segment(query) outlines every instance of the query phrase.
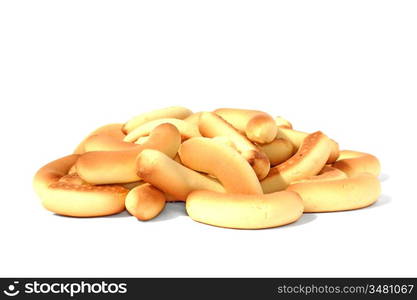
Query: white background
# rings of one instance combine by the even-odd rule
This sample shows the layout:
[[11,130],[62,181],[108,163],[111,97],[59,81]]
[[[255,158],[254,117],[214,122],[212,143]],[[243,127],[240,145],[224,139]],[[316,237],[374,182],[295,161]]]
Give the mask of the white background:
[[[86,1],[77,1],[2,1],[0,5],[0,95],[1,111],[0,276],[359,276],[417,276],[416,248],[416,127],[414,103],[417,99],[417,1]],[[196,223],[186,216],[182,204],[168,205],[162,215],[152,221],[141,222],[125,213],[113,217],[84,219],[59,217],[43,209],[31,186],[32,177],[38,168],[49,161],[68,154],[87,133],[100,125],[112,122],[122,122],[139,113],[170,105],[184,105],[196,111],[225,107],[255,108],[288,118],[298,130],[312,131],[320,129],[339,142],[342,148],[366,151],[377,155],[382,163],[382,197],[373,207],[351,212],[305,215],[296,224],[274,229],[253,231],[222,229]]]

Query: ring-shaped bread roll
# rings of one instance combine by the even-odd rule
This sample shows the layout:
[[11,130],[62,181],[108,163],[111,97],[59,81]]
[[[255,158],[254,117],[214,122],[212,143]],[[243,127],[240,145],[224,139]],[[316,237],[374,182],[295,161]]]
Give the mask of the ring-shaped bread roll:
[[268,175],[270,164],[267,156],[244,136],[228,123],[220,117],[214,113],[208,112],[204,112],[200,115],[199,130],[203,136],[212,138],[217,137],[227,137],[233,143],[240,154],[247,160],[254,170],[258,178],[261,179]]
[[335,168],[339,169],[344,172],[351,177],[359,174],[365,172],[372,174],[377,177],[380,175],[380,169],[381,169],[379,160],[373,155],[367,153],[349,150],[344,150],[340,152],[339,157],[336,162],[332,165]]
[[177,201],[184,201],[189,193],[195,190],[210,190],[220,192],[225,192],[224,188],[219,182],[212,178],[203,175],[193,170],[186,167],[167,156],[163,153],[155,150],[147,149],[140,153],[137,158],[137,173],[140,178],[166,193],[172,195]]
[[270,115],[266,113],[261,111],[244,109],[226,108],[221,108],[213,111],[239,131],[245,133],[248,139],[254,142],[260,143],[262,144],[271,142],[276,137],[277,131],[277,127],[274,119]]
[[86,181],[92,184],[125,183],[138,181],[140,179],[137,175],[136,168],[136,158],[140,152],[146,149],[155,149],[165,153],[172,158],[176,155],[181,142],[181,138],[179,132],[176,127],[168,123],[163,123],[153,129],[148,139],[144,144],[136,145],[131,149],[122,151],[99,151],[87,152],[81,155],[76,164],[76,171],[78,175]]
[[307,182],[311,182],[327,180],[334,180],[345,179],[349,177],[344,172],[340,170],[327,165],[323,167],[323,168],[318,174],[313,176],[307,177],[303,179],[291,182],[290,186],[291,185],[297,183]]
[[[77,217],[90,217],[110,215],[119,213],[125,209],[125,197],[128,190],[118,185],[111,185],[95,186],[84,183],[71,176],[65,177],[72,166],[80,156],[74,154],[56,160],[51,162],[39,169],[34,178],[33,183],[35,191],[40,198],[44,207],[48,210],[61,215]],[[59,180],[65,176],[64,180]]]
[[193,220],[210,225],[229,228],[246,229],[258,229],[275,227],[285,225],[296,221],[303,215],[303,204],[302,200],[298,194],[294,192],[282,191],[264,195],[230,194],[219,193],[210,191],[195,191],[188,196],[186,202],[186,210],[188,214]]
[[217,178],[228,193],[253,194],[262,194],[263,192],[257,177],[254,171],[247,161],[235,150],[231,147],[208,138],[200,137],[196,137],[183,142],[178,152],[182,163],[187,167],[197,171],[207,173]]
[[270,193],[282,190],[288,187],[291,182],[311,176],[317,175],[324,167],[331,151],[331,143],[329,138],[321,132],[319,131],[309,135],[308,137],[304,139],[303,143],[295,155],[283,163],[272,168],[271,169],[267,177],[260,182],[263,189],[264,193]]
[[303,200],[305,212],[325,212],[340,211],[356,209],[368,206],[374,203],[380,195],[381,191],[380,183],[374,175],[367,173],[362,173],[348,178],[333,180],[313,180],[296,183],[289,186],[287,190],[297,192]]
[[161,119],[171,118],[178,119],[183,119],[191,115],[192,113],[190,110],[184,107],[176,106],[172,106],[174,107],[170,107],[159,109],[144,113],[134,117],[127,122],[123,125],[122,129],[125,134],[129,133],[136,128],[150,121]]

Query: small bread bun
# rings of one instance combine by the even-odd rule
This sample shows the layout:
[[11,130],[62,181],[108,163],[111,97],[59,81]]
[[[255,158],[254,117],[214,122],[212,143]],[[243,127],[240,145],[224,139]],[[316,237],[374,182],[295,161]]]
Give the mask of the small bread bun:
[[263,194],[262,189],[254,171],[247,161],[235,150],[231,147],[215,141],[209,138],[197,137],[188,140],[183,143],[179,150],[179,155],[183,164],[188,167],[194,170],[212,175],[218,179],[228,193],[253,194]]
[[217,137],[227,137],[235,146],[239,153],[247,160],[254,170],[259,180],[262,179],[269,173],[270,164],[267,156],[244,136],[228,123],[220,117],[214,113],[204,112],[200,115],[199,130],[203,136],[212,138]]
[[273,193],[265,195],[227,194],[208,191],[195,191],[188,196],[186,202],[186,211],[191,218],[196,221],[215,226],[230,228],[247,229],[258,229],[274,227],[285,225],[296,221],[303,215],[303,201],[297,193],[285,191]]
[[158,189],[147,183],[145,183],[130,190],[125,199],[125,204],[127,211],[138,219],[142,221],[146,221],[154,218],[159,215],[165,206],[166,200],[164,193],[158,190]]
[[145,149],[154,149],[162,151],[171,157],[175,157],[181,142],[181,138],[179,132],[176,127],[168,123],[164,123],[154,128],[150,135],[148,140],[144,144],[136,145],[129,150],[119,151],[101,151],[87,152],[81,155],[76,164],[76,169],[79,176],[89,183],[94,184],[125,183],[139,181],[136,170],[136,156]]
[[349,150],[342,150],[336,162],[332,166],[344,172],[350,177],[352,177],[361,173],[366,172],[372,174],[376,177],[380,175],[380,169],[381,169],[379,160],[374,156],[367,153]]
[[178,106],[170,107],[159,109],[138,115],[133,118],[127,122],[123,125],[122,129],[125,134],[129,133],[136,128],[148,122],[160,119],[172,118],[177,119],[183,119],[191,115],[193,113],[189,109],[182,107]]
[[248,139],[253,142],[262,143],[270,143],[276,137],[277,131],[277,127],[275,122],[273,118],[268,114],[264,112],[255,110],[240,109],[230,108],[221,108],[214,111],[214,112],[229,123],[239,131],[245,133]]
[[[122,212],[125,208],[124,202],[128,190],[118,185],[109,185],[95,186],[76,181],[76,176],[66,176],[71,167],[79,157],[79,155],[70,155],[49,163],[41,168],[36,174],[33,181],[34,188],[41,200],[44,207],[48,210],[61,215],[77,217],[90,217],[110,215]],[[65,176],[67,177],[61,181],[59,180]]]
[[299,180],[316,175],[323,169],[330,154],[331,150],[331,143],[329,138],[321,132],[319,131],[309,135],[304,139],[303,143],[295,155],[283,163],[272,168],[271,169],[267,177],[260,182],[263,189],[264,193],[270,193],[282,190],[288,187],[289,184],[294,181]]
[[138,155],[136,164],[138,176],[155,187],[164,192],[171,195],[178,201],[185,201],[185,200],[189,193],[195,190],[210,190],[220,192],[225,192],[224,188],[219,182],[212,178],[203,175],[180,164],[163,153],[159,151],[147,149],[143,151]]
[[381,189],[379,181],[374,175],[367,173],[362,173],[349,178],[334,180],[312,180],[293,184],[289,186],[287,190],[297,192],[303,200],[305,212],[325,212],[349,210],[356,209],[368,206],[374,203],[380,195]]

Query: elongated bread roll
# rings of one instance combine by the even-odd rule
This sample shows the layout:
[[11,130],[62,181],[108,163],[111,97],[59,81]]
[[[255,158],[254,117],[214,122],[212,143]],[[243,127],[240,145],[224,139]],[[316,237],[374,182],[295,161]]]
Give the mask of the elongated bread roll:
[[112,124],[108,124],[100,127],[95,130],[88,135],[77,147],[74,152],[74,154],[81,154],[85,152],[84,146],[86,141],[90,136],[97,135],[104,135],[113,137],[118,140],[122,141],[123,140],[125,136],[123,132],[122,133],[122,128],[123,124],[114,123]]
[[164,193],[158,190],[158,189],[147,183],[145,183],[130,190],[126,197],[125,201],[125,205],[128,212],[140,220],[143,221],[149,220],[155,218],[164,208],[166,203],[166,199]]
[[291,123],[287,120],[280,116],[278,116],[274,118],[275,122],[278,127],[283,128],[292,129],[293,127]]
[[171,118],[178,119],[183,119],[187,117],[193,113],[190,110],[186,108],[178,106],[170,107],[159,109],[138,115],[133,118],[124,124],[122,129],[124,133],[129,133],[136,128],[150,121],[161,119]]
[[84,146],[85,152],[100,151],[120,151],[134,149],[137,144],[125,142],[121,139],[106,135],[96,134],[98,135],[93,135],[86,139]]
[[77,217],[89,217],[109,215],[119,213],[125,209],[125,197],[128,190],[118,185],[113,185],[93,186],[77,180],[75,176],[67,176],[64,180],[60,181],[60,179],[67,175],[69,170],[80,156],[74,154],[56,160],[42,167],[36,174],[33,181],[34,188],[41,200],[44,207],[48,210],[61,215]]
[[209,191],[195,191],[188,196],[186,202],[186,210],[188,214],[193,220],[214,226],[243,229],[258,229],[274,227],[285,225],[293,222],[299,219],[303,213],[303,201],[297,193],[285,191],[264,195],[225,194]]
[[259,143],[267,143],[271,142],[276,136],[277,132],[277,128],[276,124],[274,120],[271,116],[264,112],[255,110],[240,109],[228,108],[221,108],[213,111],[229,123],[239,131],[245,133],[249,140]]
[[183,141],[191,137],[201,136],[199,132],[198,127],[192,124],[186,122],[182,120],[169,118],[160,119],[148,122],[136,128],[127,134],[124,139],[125,142],[135,142],[138,138],[146,136],[150,133],[153,129],[161,124],[168,123],[174,125],[179,131]]
[[179,155],[182,163],[186,166],[197,171],[207,173],[216,177],[221,182],[227,193],[256,194],[263,194],[262,189],[254,171],[247,161],[235,150],[231,147],[215,141],[209,138],[198,137],[187,140],[183,143],[179,150]]
[[203,136],[211,138],[221,136],[229,138],[236,148],[246,160],[247,160],[254,170],[258,178],[261,179],[265,177],[269,172],[270,164],[267,156],[244,136],[240,133],[228,123],[216,114],[208,112],[203,112],[200,117],[199,126],[200,131]]
[[89,183],[96,184],[121,183],[135,182],[141,179],[137,176],[136,167],[136,156],[145,149],[155,149],[164,152],[170,157],[175,157],[181,142],[180,134],[176,127],[168,123],[164,123],[156,127],[151,133],[148,140],[144,144],[136,145],[132,149],[121,151],[101,151],[87,152],[81,155],[76,164],[76,169],[79,176]]
[[372,155],[367,153],[349,150],[341,150],[338,160],[333,164],[333,168],[334,167],[341,170],[351,177],[359,174],[365,172],[373,174],[375,176],[380,176],[380,165],[379,161],[376,157]]
[[258,146],[267,156],[270,162],[271,166],[275,166],[286,161],[287,160],[295,153],[293,144],[289,141],[285,139],[280,138],[278,139],[274,139],[271,143],[259,145]]
[[140,178],[166,193],[171,195],[178,200],[185,201],[185,200],[189,193],[195,190],[209,190],[221,192],[225,191],[222,185],[212,178],[203,175],[180,164],[161,152],[149,149],[141,152],[137,158],[137,173]]
[[356,209],[368,206],[374,203],[378,198],[381,192],[380,184],[378,180],[374,175],[367,173],[362,173],[349,178],[334,180],[319,180],[302,182],[290,185],[287,190],[297,192],[303,200],[305,212],[322,212],[339,211]]
[[304,139],[303,143],[295,155],[285,162],[277,166],[272,168],[267,177],[260,182],[263,189],[264,193],[271,193],[285,189],[291,182],[316,175],[323,169],[330,154],[331,150],[331,143],[329,138],[321,132],[319,131],[309,135],[308,137]]
[[[309,134],[310,133],[307,133],[283,127],[279,127],[277,133],[277,138],[282,138],[292,142],[297,151],[302,144],[304,140]],[[331,145],[332,149],[327,163],[331,164],[331,163],[335,162],[339,155],[339,147],[338,143],[331,139]]]
[[201,113],[202,112],[198,112],[194,113],[190,115],[186,118],[185,117],[184,121],[198,127],[199,120]]

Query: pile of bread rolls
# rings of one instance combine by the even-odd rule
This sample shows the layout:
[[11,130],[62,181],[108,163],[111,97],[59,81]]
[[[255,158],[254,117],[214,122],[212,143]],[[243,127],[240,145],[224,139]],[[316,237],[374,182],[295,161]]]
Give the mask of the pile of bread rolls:
[[377,200],[381,192],[379,179],[380,167],[378,159],[371,154],[347,150],[340,151],[337,143],[321,132],[306,133],[294,130],[290,122],[281,117],[274,118],[265,112],[253,110],[223,108],[208,112],[193,112],[183,107],[169,107],[141,114],[122,124],[111,124],[100,127],[91,133],[79,144],[74,153],[51,162],[41,168],[34,177],[34,188],[46,209],[61,215],[77,217],[92,217],[116,214],[126,210],[132,215],[143,221],[156,217],[169,201],[185,201],[186,211],[193,220],[211,225],[230,228],[255,229],[275,227],[291,223],[299,219],[304,212],[325,212],[351,210],[369,206]]

